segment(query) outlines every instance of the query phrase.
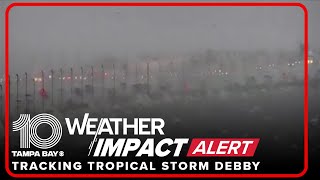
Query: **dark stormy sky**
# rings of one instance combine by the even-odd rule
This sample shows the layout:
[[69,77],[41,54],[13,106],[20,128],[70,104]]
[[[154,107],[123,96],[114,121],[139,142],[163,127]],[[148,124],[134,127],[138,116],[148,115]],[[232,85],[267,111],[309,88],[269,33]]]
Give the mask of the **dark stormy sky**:
[[[289,50],[296,49],[303,38],[303,10],[297,7],[14,7],[10,14],[10,58],[12,70],[16,72],[23,71],[33,71],[38,68],[49,66],[59,67],[63,65],[71,65],[89,63],[95,60],[110,56],[120,57],[124,59],[133,59],[140,54],[147,53],[186,53],[210,48],[214,49],[241,50],[255,50],[259,49],[272,50],[284,49]],[[309,9],[310,33],[310,48],[320,49],[320,37],[315,33],[320,31],[320,23],[316,20],[320,19],[320,13],[316,8],[320,9],[320,2],[304,2]],[[1,12],[3,17],[4,8],[9,2],[2,2]]]

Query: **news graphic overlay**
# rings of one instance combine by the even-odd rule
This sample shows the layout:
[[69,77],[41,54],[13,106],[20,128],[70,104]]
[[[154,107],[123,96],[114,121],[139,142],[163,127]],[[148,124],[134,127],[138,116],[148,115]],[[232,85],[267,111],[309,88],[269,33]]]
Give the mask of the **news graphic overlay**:
[[[128,123],[127,118],[102,118],[96,127],[97,118],[89,118],[89,113],[86,113],[81,124],[76,118],[72,124],[69,118],[66,118],[66,124],[68,129],[69,135],[77,135],[94,136],[88,148],[88,157],[121,157],[125,158],[130,157],[136,158],[138,157],[165,158],[169,156],[175,157],[179,157],[183,148],[188,145],[189,138],[164,138],[158,141],[153,138],[147,138],[143,141],[139,138],[108,138],[127,135],[129,131],[133,131],[132,135],[137,137],[147,135],[153,136],[158,135],[164,136],[163,128],[165,124],[164,120],[160,118],[135,118],[133,123]],[[60,122],[52,115],[43,113],[37,115],[30,120],[30,114],[22,114],[18,120],[13,122],[13,131],[20,131],[20,150],[16,151],[11,151],[13,157],[64,157],[64,151],[48,151],[61,141],[62,129]],[[14,170],[26,170],[24,171],[37,170],[44,171],[63,170],[74,171],[81,170],[83,165],[88,167],[89,171],[99,170],[103,171],[122,170],[128,171],[129,170],[152,170],[161,169],[166,171],[171,170],[185,170],[189,169],[194,170],[209,170],[209,161],[199,162],[185,162],[167,161],[159,163],[154,162],[138,161],[113,162],[89,161],[85,164],[78,162],[41,162],[38,164],[35,162],[17,162],[12,162]],[[245,138],[241,139],[231,138],[204,138],[202,139],[193,139],[188,150],[187,157],[253,157],[259,142],[258,138]],[[217,161],[212,165],[215,170],[221,170],[225,168],[228,170],[236,169],[237,170],[257,170],[260,162],[221,162]],[[46,124],[50,126],[52,130],[52,134],[47,138],[40,138],[37,133],[37,128],[42,124]],[[33,151],[29,150],[31,145],[39,150]],[[105,133],[107,138],[103,138]]]
[[[6,20],[6,77],[4,81],[6,85],[6,170],[12,177],[80,177],[164,177],[300,177],[307,171],[307,106],[308,67],[313,74],[312,68],[315,63],[307,48],[307,13],[305,7],[298,3],[202,3],[29,3],[14,3],[7,9]],[[19,62],[22,58],[28,63],[22,66]],[[24,29],[26,22],[33,25]]]

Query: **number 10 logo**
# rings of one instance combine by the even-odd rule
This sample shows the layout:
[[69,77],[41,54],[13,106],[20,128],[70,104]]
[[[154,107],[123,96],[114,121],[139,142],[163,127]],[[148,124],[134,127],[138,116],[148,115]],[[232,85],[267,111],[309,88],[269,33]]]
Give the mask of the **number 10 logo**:
[[[13,122],[13,131],[20,131],[20,148],[30,148],[30,143],[36,147],[42,149],[48,149],[53,147],[60,141],[62,134],[62,128],[61,124],[57,118],[50,114],[44,113],[34,116],[31,120],[30,118],[30,114],[20,114],[20,115],[19,119]],[[42,138],[38,136],[37,131],[38,126],[42,124],[46,124],[50,126],[52,130],[52,134],[47,138]]]

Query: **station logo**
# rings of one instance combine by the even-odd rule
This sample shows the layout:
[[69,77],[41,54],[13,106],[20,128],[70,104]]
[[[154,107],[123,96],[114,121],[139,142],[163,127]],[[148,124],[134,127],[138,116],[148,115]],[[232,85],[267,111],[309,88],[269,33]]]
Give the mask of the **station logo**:
[[[62,136],[62,128],[61,124],[58,119],[54,116],[50,114],[44,113],[37,115],[30,119],[30,114],[21,114],[18,120],[14,121],[13,124],[13,131],[19,131],[20,133],[20,148],[26,149],[30,148],[31,144],[36,147],[40,149],[49,149],[53,147],[57,144],[58,144]],[[38,127],[43,124],[46,124],[50,126],[52,130],[52,134],[47,138],[43,138],[39,137],[37,131]]]

